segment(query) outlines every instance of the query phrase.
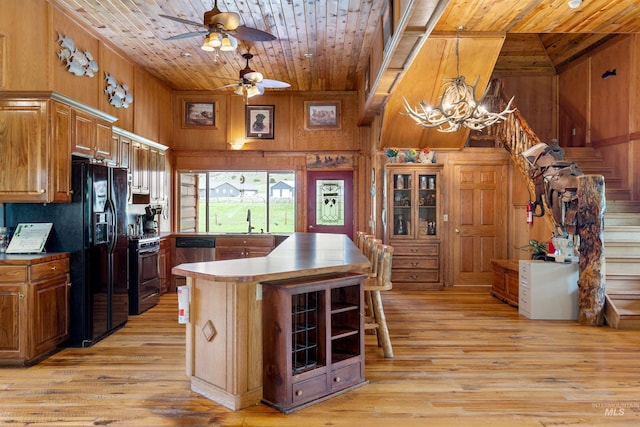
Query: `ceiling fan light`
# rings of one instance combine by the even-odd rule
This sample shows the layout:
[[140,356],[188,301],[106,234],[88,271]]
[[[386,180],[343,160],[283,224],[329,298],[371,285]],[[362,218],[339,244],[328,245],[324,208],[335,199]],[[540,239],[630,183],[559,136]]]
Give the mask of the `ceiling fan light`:
[[213,48],[218,48],[222,45],[221,36],[219,33],[212,32],[210,33],[209,33],[204,43]]
[[243,87],[242,85],[238,85],[234,91],[235,94],[238,95],[243,95]]
[[247,98],[250,98],[257,95],[260,95],[260,91],[258,87],[254,85],[250,85],[252,86],[247,87]]
[[201,49],[204,51],[211,52],[215,50],[213,47],[208,44],[206,38],[201,47]]
[[225,35],[222,39],[220,49],[222,51],[235,51],[237,47],[237,39],[231,36]]

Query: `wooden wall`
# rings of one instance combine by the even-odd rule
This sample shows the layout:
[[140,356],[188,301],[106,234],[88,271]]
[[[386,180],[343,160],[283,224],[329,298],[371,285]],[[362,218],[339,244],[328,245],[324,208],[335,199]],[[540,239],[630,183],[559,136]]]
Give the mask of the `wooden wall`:
[[[22,1],[0,0],[0,91],[54,91],[118,118],[114,125],[154,141],[169,145],[171,141],[171,88],[146,72],[114,46],[88,31],[47,1]],[[93,77],[75,75],[67,71],[66,66],[58,57],[62,47],[58,41],[58,33],[71,39],[79,50],[89,52],[97,62],[99,69]],[[105,72],[115,77],[119,85],[126,84],[133,95],[133,104],[127,108],[117,108],[109,104],[106,88]]]
[[[173,98],[174,117],[172,150],[173,168],[177,171],[199,171],[228,169],[239,170],[296,170],[298,231],[306,231],[306,177],[308,156],[342,154],[353,157],[354,185],[354,230],[363,229],[370,216],[371,200],[369,195],[370,165],[368,154],[369,128],[357,127],[357,97],[355,92],[272,92],[267,91],[263,96],[248,99],[250,106],[274,106],[274,139],[245,139],[245,99],[240,96],[217,92],[175,92]],[[331,130],[306,130],[304,125],[305,119],[305,101],[340,101],[341,129]],[[184,125],[185,102],[215,102],[216,122],[214,127],[190,127]],[[232,141],[244,141],[242,150],[233,150],[228,143]],[[178,195],[174,194],[173,200],[177,200]]]
[[[559,74],[559,133],[562,141],[567,141],[566,146],[581,146],[592,147],[606,159],[607,164],[617,171],[623,188],[630,188],[630,199],[640,200],[640,176],[636,165],[640,157],[640,97],[637,92],[640,88],[640,35],[624,35],[614,39],[571,64]],[[608,78],[603,78],[603,73],[616,69],[616,75]]]

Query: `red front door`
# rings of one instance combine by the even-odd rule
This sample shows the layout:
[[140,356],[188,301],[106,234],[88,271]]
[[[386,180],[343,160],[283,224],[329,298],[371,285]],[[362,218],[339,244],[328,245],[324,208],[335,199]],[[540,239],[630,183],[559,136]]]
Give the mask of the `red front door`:
[[307,188],[308,200],[308,231],[320,233],[341,233],[353,238],[353,171],[345,171],[318,171],[308,172]]

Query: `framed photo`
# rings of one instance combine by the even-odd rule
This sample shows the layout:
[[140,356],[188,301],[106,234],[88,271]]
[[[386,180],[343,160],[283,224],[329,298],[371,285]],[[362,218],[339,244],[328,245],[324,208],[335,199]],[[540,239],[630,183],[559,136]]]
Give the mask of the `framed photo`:
[[310,130],[335,130],[341,128],[341,106],[340,101],[329,102],[323,101],[305,101],[304,105],[305,107],[305,129]]
[[274,139],[274,105],[256,106],[258,105],[247,105],[245,113],[246,128],[245,130],[246,138],[270,139]]
[[216,114],[217,106],[215,102],[189,102],[185,101],[183,104],[183,121],[182,123],[183,127],[200,127],[214,129],[216,128]]

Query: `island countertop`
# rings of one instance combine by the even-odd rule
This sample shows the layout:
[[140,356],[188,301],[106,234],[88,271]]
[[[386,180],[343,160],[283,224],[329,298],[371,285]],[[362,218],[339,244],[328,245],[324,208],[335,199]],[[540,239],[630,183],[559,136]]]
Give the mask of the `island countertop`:
[[221,282],[256,282],[283,279],[334,272],[365,272],[369,267],[369,261],[346,235],[338,234],[306,233],[294,233],[278,246],[268,255],[264,257],[182,264],[172,268],[172,274]]

